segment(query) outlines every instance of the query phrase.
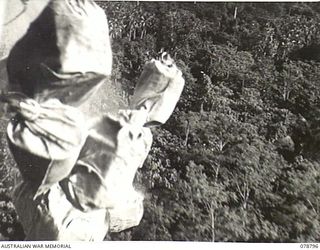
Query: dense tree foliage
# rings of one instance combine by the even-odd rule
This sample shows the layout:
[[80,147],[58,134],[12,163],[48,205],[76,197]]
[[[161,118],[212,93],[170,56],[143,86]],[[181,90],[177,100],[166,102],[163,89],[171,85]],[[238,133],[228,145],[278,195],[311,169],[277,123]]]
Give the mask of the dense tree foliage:
[[146,211],[142,222],[138,227],[110,237],[114,239],[157,240],[251,241],[267,242],[319,241],[319,209],[318,130],[320,63],[319,55],[320,45],[319,7],[312,3],[150,3],[140,2],[120,3],[100,3],[105,9],[112,27],[111,31],[119,76],[119,80],[130,95],[146,59],[163,49],[171,53],[183,72],[186,82],[185,90],[173,116],[166,125],[153,131],[155,140],[151,154],[137,178],[137,182],[146,189]]
[[[149,156],[136,178],[137,187],[145,192],[145,213],[140,225],[121,233],[108,235],[108,240],[169,240],[214,241],[279,242],[311,242],[320,241],[320,170],[319,137],[320,94],[320,9],[318,3],[285,3],[187,2],[98,2],[108,14],[114,55],[113,82],[121,84],[128,101],[145,62],[162,50],[170,52],[183,73],[186,81],[185,89],[174,113],[166,125],[154,130],[154,143]],[[19,233],[14,212],[10,206],[4,209],[0,206],[1,214],[9,214],[7,219],[12,219],[11,229],[0,222],[1,233],[8,232],[5,237],[10,237],[10,229]],[[1,153],[0,158],[7,154]]]

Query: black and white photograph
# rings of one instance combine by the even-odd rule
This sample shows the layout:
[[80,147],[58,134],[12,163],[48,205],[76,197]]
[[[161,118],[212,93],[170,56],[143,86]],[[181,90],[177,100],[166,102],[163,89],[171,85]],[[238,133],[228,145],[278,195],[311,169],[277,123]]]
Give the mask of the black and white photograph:
[[318,249],[320,241],[320,2],[161,1],[53,0],[0,0],[0,248],[28,248],[28,242],[48,242],[36,248],[73,248],[66,242],[174,242],[237,243],[298,243],[297,248]]

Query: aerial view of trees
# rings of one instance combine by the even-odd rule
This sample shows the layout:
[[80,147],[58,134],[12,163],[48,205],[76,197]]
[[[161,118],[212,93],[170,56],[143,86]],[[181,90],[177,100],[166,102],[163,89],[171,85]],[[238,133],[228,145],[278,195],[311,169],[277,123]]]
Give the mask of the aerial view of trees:
[[[105,240],[143,240],[237,242],[320,242],[320,48],[320,4],[310,2],[269,3],[211,2],[115,2],[97,1],[108,16],[114,63],[111,82],[119,87],[125,101],[129,100],[146,61],[156,56],[159,51],[168,51],[183,73],[186,84],[179,102],[172,116],[164,126],[153,129],[154,139],[151,151],[144,165],[136,175],[135,186],[145,194],[143,218],[139,226],[122,232],[107,235]],[[10,199],[10,193],[13,189],[17,172],[7,149],[5,139],[5,122],[1,119],[0,178],[0,234],[7,239],[16,240],[23,238],[21,228]]]

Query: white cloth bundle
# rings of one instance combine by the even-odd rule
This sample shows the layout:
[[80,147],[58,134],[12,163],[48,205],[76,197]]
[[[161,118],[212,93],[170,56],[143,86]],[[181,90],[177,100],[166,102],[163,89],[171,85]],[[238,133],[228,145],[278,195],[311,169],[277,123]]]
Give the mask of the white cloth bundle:
[[114,232],[123,230],[139,224],[143,214],[143,195],[135,190],[133,186],[133,182],[137,169],[142,166],[149,152],[152,142],[152,135],[150,129],[142,127],[146,118],[146,114],[144,110],[140,111],[124,110],[119,113],[119,117],[115,118],[106,116],[98,120],[90,130],[89,135],[77,162],[69,178],[62,182],[62,188],[65,192],[69,200],[74,206],[83,211],[90,211],[94,208],[107,208],[110,216],[110,230]]
[[[17,115],[9,124],[7,128],[7,135],[15,159],[18,163],[20,169],[23,173],[26,168],[34,167],[32,162],[34,158],[40,159],[33,164],[40,164],[42,159],[47,161],[48,165],[39,166],[42,168],[38,173],[37,168],[29,169],[30,174],[39,177],[35,179],[42,180],[34,199],[35,198],[47,192],[52,185],[60,181],[68,176],[73,168],[88,134],[83,115],[75,108],[62,104],[59,100],[52,99],[40,104],[33,100],[28,98],[23,100],[17,99],[15,95],[6,97],[7,102],[11,102],[12,107],[16,109]],[[21,162],[21,158],[25,160],[31,159],[26,163]]]
[[133,95],[130,102],[131,109],[136,109],[145,108],[148,112],[147,125],[160,125],[166,122],[172,114],[182,92],[185,82],[182,76],[182,72],[177,67],[168,54],[165,51],[161,56],[160,60],[153,59],[145,64],[143,71],[139,79]]
[[37,96],[43,94],[44,90],[49,90],[53,88],[57,81],[61,81],[89,73],[106,76],[111,74],[112,62],[112,55],[109,35],[108,22],[104,11],[92,0],[51,0],[39,16],[30,26],[27,32],[13,47],[8,57],[8,74],[10,85],[19,86],[24,94],[37,100]]

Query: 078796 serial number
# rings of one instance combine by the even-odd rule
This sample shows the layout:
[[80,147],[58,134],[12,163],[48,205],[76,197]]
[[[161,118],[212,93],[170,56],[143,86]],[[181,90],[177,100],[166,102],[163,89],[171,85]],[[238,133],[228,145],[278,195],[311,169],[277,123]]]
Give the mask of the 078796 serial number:
[[319,248],[319,244],[317,243],[302,243],[301,245],[300,243],[300,248],[307,249],[317,249]]

